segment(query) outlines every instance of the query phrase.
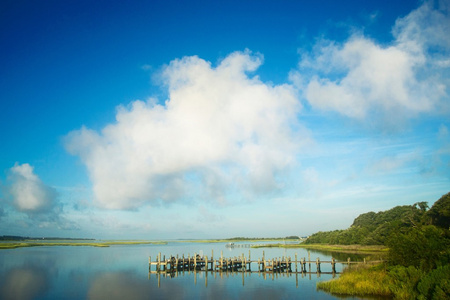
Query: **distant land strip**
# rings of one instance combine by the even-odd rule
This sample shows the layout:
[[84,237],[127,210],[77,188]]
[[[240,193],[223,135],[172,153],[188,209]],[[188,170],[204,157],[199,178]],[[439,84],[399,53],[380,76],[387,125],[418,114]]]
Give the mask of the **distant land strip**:
[[159,241],[104,241],[92,242],[84,240],[76,240],[74,239],[67,242],[59,241],[61,242],[38,242],[34,241],[12,242],[6,242],[0,243],[0,250],[5,249],[12,249],[26,247],[53,246],[80,246],[103,247],[108,247],[112,245],[128,245],[151,244],[167,244],[167,242]]

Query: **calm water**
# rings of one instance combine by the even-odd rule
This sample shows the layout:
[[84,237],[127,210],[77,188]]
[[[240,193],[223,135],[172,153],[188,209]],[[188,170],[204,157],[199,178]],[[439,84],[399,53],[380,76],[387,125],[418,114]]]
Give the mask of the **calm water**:
[[[300,249],[261,248],[257,249],[239,248],[230,249],[225,247],[225,243],[174,243],[170,242],[166,245],[147,245],[113,246],[106,248],[84,247],[41,247],[23,248],[0,251],[0,299],[170,299],[336,299],[336,297],[316,290],[316,282],[331,279],[332,275],[323,274],[319,277],[315,274],[301,276],[281,274],[264,276],[258,273],[225,273],[221,277],[219,273],[189,272],[179,273],[176,277],[149,275],[148,268],[148,257],[156,258],[159,252],[167,256],[200,253],[210,257],[213,251],[217,259],[223,251],[223,257],[231,257],[250,254],[252,259],[261,258],[264,250],[266,259],[288,256],[308,257],[307,250]],[[311,259],[331,260],[330,256],[322,253],[311,251]],[[331,272],[331,266],[322,265],[322,272]],[[342,267],[338,264],[337,271],[341,271]],[[311,268],[315,272],[315,265]]]

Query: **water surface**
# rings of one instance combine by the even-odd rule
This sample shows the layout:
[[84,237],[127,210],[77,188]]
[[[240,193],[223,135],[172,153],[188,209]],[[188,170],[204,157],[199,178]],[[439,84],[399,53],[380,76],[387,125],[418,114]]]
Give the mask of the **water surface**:
[[[306,249],[259,248],[227,248],[225,243],[212,243],[170,242],[166,245],[118,245],[105,248],[91,247],[47,246],[4,250],[0,251],[0,299],[7,299],[169,299],[336,299],[336,297],[320,291],[316,291],[316,282],[331,279],[333,275],[323,274],[293,274],[235,273],[178,272],[174,277],[149,273],[148,259],[151,255],[153,261],[159,253],[168,256],[201,254],[218,258],[222,253],[224,257],[249,256],[255,260],[262,257],[264,251],[265,258],[295,257],[296,252],[298,259],[309,256]],[[323,261],[330,261],[332,256],[315,251],[310,251],[311,259],[319,258]],[[322,264],[322,272],[331,272],[331,265]],[[336,265],[337,272],[342,271],[342,265]],[[312,269],[315,273],[315,264]]]

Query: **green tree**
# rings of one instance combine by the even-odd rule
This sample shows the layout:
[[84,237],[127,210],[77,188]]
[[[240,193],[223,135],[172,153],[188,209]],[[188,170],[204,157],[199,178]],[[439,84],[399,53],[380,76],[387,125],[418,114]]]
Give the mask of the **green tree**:
[[443,195],[440,199],[436,201],[429,211],[427,213],[431,218],[431,223],[442,228],[450,229],[450,193],[446,193],[448,194]]
[[449,263],[450,253],[449,251],[450,241],[446,236],[446,231],[431,225],[427,225],[419,228],[414,227],[405,233],[395,233],[391,235],[388,241],[389,253],[389,263],[406,267],[411,266],[422,269],[427,272],[439,266]]

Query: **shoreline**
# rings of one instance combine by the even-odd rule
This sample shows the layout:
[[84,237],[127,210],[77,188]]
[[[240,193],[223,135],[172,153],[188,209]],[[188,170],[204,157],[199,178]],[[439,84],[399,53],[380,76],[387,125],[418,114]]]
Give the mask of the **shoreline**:
[[90,242],[73,240],[69,242],[36,242],[32,241],[16,242],[6,242],[0,243],[0,250],[14,249],[26,247],[31,247],[54,246],[80,246],[101,247],[109,247],[113,245],[130,245],[153,244],[167,244],[167,242],[159,241],[136,241],[132,240],[128,241],[104,241]]
[[305,244],[302,243],[298,244],[270,244],[262,246],[254,246],[254,248],[272,247],[287,248],[304,248],[308,249],[335,252],[345,253],[362,254],[370,254],[387,253],[388,249],[386,246],[380,245],[338,245],[316,244]]
[[80,246],[103,247],[108,247],[114,245],[134,245],[149,244],[164,245],[169,242],[180,243],[219,243],[242,242],[257,242],[284,241],[282,240],[291,241],[297,241],[293,239],[273,238],[263,239],[265,238],[257,239],[241,239],[232,238],[228,239],[212,239],[194,240],[196,239],[188,240],[173,240],[167,241],[163,240],[159,241],[131,240],[93,240],[79,239],[81,240],[74,239],[66,240],[62,239],[57,241],[55,240],[50,240],[43,242],[40,240],[33,240],[35,239],[16,241],[13,240],[0,242],[0,250],[14,249],[18,248],[29,247],[54,246]]

